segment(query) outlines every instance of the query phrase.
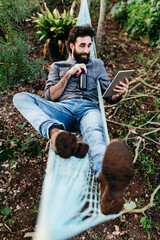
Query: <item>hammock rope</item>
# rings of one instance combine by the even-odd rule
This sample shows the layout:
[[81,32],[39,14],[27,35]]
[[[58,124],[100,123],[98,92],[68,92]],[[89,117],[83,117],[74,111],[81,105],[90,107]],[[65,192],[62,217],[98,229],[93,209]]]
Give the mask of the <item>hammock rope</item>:
[[[40,209],[36,226],[34,240],[53,240],[68,239],[75,236],[84,231],[102,222],[113,219],[121,215],[121,213],[112,215],[102,215],[100,207],[100,194],[97,181],[92,173],[91,164],[88,154],[82,159],[71,157],[68,159],[63,159],[55,153],[51,144],[50,145],[47,167],[42,189],[42,194],[40,204]],[[77,25],[91,24],[87,0],[82,0],[78,18]],[[100,104],[103,121],[105,127],[106,141],[109,144],[109,139],[103,102],[99,81],[97,86],[99,98],[99,104]],[[97,58],[95,45],[93,41],[91,52],[91,59]]]

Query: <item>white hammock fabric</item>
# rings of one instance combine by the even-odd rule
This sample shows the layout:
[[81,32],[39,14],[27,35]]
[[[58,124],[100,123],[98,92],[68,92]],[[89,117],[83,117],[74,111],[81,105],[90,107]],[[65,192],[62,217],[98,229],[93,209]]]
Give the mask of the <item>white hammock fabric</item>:
[[[100,194],[98,188],[98,183],[93,175],[89,158],[87,153],[86,158],[80,159],[71,156],[69,159],[63,159],[54,152],[52,145],[50,145],[49,155],[45,177],[42,190],[42,195],[40,204],[40,208],[34,239],[37,240],[64,240],[75,236],[91,227],[92,227],[102,222],[113,219],[121,215],[121,213],[112,215],[102,215],[100,207]],[[87,1],[88,0],[81,0],[81,6],[78,18],[77,25],[91,24]],[[106,134],[106,142],[109,143],[109,139],[102,97],[99,82],[98,85],[99,100]],[[96,58],[96,50],[94,42],[91,51],[91,58]]]

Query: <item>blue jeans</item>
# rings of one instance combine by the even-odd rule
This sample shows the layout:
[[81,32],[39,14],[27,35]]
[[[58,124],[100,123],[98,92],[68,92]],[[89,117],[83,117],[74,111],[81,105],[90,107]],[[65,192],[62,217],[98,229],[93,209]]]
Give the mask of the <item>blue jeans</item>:
[[23,93],[18,93],[14,96],[13,101],[14,104],[21,113],[41,135],[49,139],[49,131],[52,126],[59,129],[63,129],[70,132],[75,131],[80,131],[83,137],[83,141],[89,145],[89,154],[92,160],[93,170],[96,177],[98,177],[102,167],[102,161],[103,157],[106,147],[106,142],[103,123],[101,115],[100,110],[96,103],[86,100],[82,99],[78,99],[66,100],[59,102],[54,102],[46,100],[40,97],[26,92],[21,92]]

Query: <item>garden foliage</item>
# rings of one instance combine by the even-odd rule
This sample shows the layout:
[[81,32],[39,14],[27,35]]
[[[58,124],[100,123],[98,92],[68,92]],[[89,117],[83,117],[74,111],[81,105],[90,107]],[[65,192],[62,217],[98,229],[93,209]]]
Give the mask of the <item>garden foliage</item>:
[[111,15],[115,18],[119,20],[125,27],[125,30],[130,33],[133,37],[139,38],[145,43],[152,45],[160,45],[160,1],[158,0],[150,1],[152,0],[124,0],[114,5],[114,6],[111,11]]
[[42,70],[42,60],[32,59],[28,56],[31,50],[31,46],[27,42],[28,38],[23,32],[23,23],[25,23],[25,19],[30,16],[35,8],[35,1],[15,0],[1,0],[0,5],[0,53],[1,51],[0,58],[0,77],[1,81],[0,83],[0,87],[8,85],[12,85],[20,82],[27,83],[30,79],[34,80],[38,80],[39,76],[44,77],[45,73]]

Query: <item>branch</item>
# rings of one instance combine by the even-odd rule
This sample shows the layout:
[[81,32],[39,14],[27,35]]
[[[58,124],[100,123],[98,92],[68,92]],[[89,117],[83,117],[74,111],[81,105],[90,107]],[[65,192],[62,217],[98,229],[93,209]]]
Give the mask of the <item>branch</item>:
[[[133,87],[129,90],[129,94],[135,89],[142,84],[140,83],[139,83]],[[136,81],[135,80],[135,82],[136,82]],[[132,81],[132,83],[133,83],[133,82]],[[129,85],[130,85],[130,84],[129,83]]]
[[136,131],[132,131],[132,133],[144,139],[154,142],[156,144],[160,145],[160,143],[153,140],[153,139],[147,137],[145,136],[153,133],[154,133],[158,131],[160,131],[160,128],[156,129],[150,132],[146,133],[145,133],[142,135],[138,134]]
[[144,133],[143,136],[149,135],[156,132],[160,131],[160,128],[158,128],[150,132]]
[[154,201],[155,194],[157,193],[160,188],[160,185],[157,186],[157,187],[151,195],[150,199],[150,203],[148,204],[144,207],[140,209],[125,210],[121,212],[123,213],[121,214],[132,213],[141,213],[145,215],[145,211],[154,206],[155,206]]
[[144,136],[149,135],[156,132],[160,131],[160,128],[157,128],[153,130],[150,132],[144,133],[143,135],[139,135],[135,130],[137,128],[130,128],[128,134],[126,135],[125,142],[127,142],[129,135],[132,134],[137,135],[139,140],[135,150],[135,156],[133,161],[134,165],[138,157],[138,153],[142,140],[144,143],[144,139],[149,140],[159,145],[160,145],[160,143],[153,140]]
[[152,120],[159,114],[159,112],[155,112],[157,113],[147,122],[141,125],[140,127],[144,126],[148,124],[153,124]]
[[139,95],[133,95],[129,98],[125,98],[121,100],[121,102],[124,101],[128,101],[129,100],[138,98],[143,97],[148,97],[155,98],[155,96],[154,95],[146,94],[143,94]]
[[132,96],[128,98],[124,98],[119,102],[115,104],[110,105],[106,105],[105,108],[110,108],[114,107],[120,103],[126,101],[138,98],[144,97],[148,97],[155,98],[155,96],[153,95],[146,94],[142,94],[140,95],[132,95]]
[[11,233],[12,231],[6,223],[4,223],[4,225]]
[[160,123],[156,122],[150,122],[149,120],[148,124],[151,124],[155,125],[160,126]]
[[142,138],[140,138],[138,142],[137,146],[135,150],[135,156],[133,161],[134,165],[138,157],[138,153],[142,140]]
[[[158,56],[155,60],[150,66],[148,70],[149,73],[151,69],[154,64],[159,60],[160,56],[158,53]],[[154,0],[151,0],[151,2],[154,2]]]
[[[111,120],[107,119],[107,122],[110,122],[124,127],[130,128],[143,130],[145,128],[140,127],[136,127],[132,126],[132,127],[129,125],[121,123]],[[147,128],[150,129],[155,129],[153,128]],[[138,133],[137,135],[139,136]]]
[[155,90],[156,90],[160,91],[160,88],[152,86],[153,85],[150,85],[140,78],[137,78],[137,81],[141,82],[142,84],[146,86]]

